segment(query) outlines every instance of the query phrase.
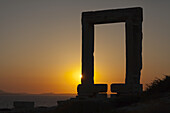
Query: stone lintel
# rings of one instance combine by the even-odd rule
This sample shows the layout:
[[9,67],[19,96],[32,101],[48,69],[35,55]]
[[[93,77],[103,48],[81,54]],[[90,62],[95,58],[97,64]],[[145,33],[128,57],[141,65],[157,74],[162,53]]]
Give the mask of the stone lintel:
[[132,19],[134,21],[141,21],[142,23],[143,19],[143,15],[142,8],[140,7],[135,7],[133,8],[129,8],[119,9],[103,10],[97,11],[83,12],[82,15],[82,22],[84,21],[88,21],[88,23],[97,24],[113,23],[120,22],[125,22],[130,19],[130,20]]

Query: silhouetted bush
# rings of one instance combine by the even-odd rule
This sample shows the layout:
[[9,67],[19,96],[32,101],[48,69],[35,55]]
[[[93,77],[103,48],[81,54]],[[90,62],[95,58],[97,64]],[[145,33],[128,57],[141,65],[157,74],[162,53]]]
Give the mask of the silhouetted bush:
[[168,92],[170,92],[170,76],[168,75],[163,75],[166,76],[162,79],[157,78],[157,79],[152,82],[151,84],[147,85],[147,87],[145,93],[153,95],[151,94],[158,94]]

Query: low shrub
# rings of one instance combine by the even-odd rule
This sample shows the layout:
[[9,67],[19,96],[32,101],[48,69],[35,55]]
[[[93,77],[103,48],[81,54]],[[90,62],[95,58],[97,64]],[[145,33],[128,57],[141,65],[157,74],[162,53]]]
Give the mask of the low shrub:
[[151,94],[158,94],[168,92],[170,92],[170,76],[168,75],[164,75],[164,78],[162,79],[158,78],[154,80],[154,81],[149,84],[147,84],[147,87],[145,93],[153,95]]

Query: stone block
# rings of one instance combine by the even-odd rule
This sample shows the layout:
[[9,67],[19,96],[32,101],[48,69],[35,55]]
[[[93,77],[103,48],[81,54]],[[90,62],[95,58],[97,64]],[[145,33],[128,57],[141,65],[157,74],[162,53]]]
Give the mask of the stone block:
[[107,93],[100,93],[96,95],[96,98],[102,99],[106,99],[107,97]]
[[111,84],[111,92],[117,92],[119,94],[137,94],[142,92],[143,90],[143,85],[141,84]]
[[98,94],[100,92],[107,92],[107,84],[100,84],[86,85],[79,84],[77,90],[78,90],[78,94],[84,96],[96,96],[96,94]]
[[33,109],[34,107],[34,102],[30,102],[22,101],[14,101],[14,103],[13,104],[15,109]]

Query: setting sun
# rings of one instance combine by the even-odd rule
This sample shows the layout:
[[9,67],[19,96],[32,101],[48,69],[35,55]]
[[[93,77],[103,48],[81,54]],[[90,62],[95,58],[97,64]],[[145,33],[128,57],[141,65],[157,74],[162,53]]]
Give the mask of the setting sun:
[[82,78],[82,74],[80,74],[80,78]]

